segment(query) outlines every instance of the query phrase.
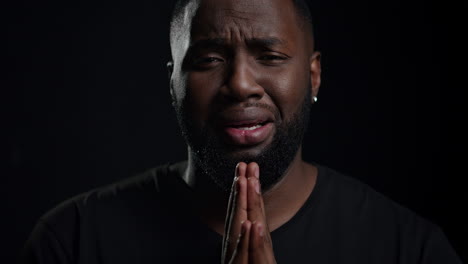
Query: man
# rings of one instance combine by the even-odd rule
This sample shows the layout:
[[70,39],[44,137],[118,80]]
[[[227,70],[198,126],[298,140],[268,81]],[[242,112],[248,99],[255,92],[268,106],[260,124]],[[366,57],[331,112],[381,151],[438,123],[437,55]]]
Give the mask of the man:
[[363,184],[321,166],[303,162],[301,154],[301,143],[309,118],[310,108],[317,99],[320,82],[320,54],[314,50],[310,13],[303,1],[283,0],[189,0],[177,2],[171,24],[171,41],[172,61],[168,63],[171,95],[181,128],[188,145],[188,161],[162,166],[137,177],[81,195],[67,201],[41,218],[26,247],[25,261],[29,263],[299,263],[461,263],[438,228],[385,198]]

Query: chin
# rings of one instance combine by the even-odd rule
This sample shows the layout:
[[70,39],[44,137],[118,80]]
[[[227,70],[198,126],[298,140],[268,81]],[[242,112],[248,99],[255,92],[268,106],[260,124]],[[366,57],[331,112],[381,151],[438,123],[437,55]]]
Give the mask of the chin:
[[230,152],[225,152],[226,158],[237,161],[238,162],[249,162],[254,161],[262,154],[262,150],[256,149],[242,149],[244,150],[238,149],[240,150],[228,151]]
[[267,141],[269,142],[264,142],[264,144],[260,144],[253,146],[227,146],[222,148],[223,150],[223,154],[227,158],[231,160],[236,160],[239,162],[243,161],[244,162],[249,162],[254,161],[263,154],[265,153],[265,152],[271,144],[271,140]]

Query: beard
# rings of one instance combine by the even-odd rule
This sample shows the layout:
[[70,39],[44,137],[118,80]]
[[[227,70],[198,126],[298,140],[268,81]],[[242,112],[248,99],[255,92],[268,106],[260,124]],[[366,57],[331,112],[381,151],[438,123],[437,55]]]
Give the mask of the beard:
[[[229,193],[231,188],[234,177],[236,165],[240,162],[255,162],[259,165],[260,171],[260,182],[263,193],[269,190],[282,179],[298,151],[309,123],[311,104],[311,89],[309,89],[299,109],[294,113],[290,119],[279,122],[275,118],[275,124],[276,130],[271,143],[265,147],[257,154],[234,154],[236,149],[223,143],[213,131],[206,128],[200,129],[195,126],[187,107],[187,102],[182,102],[181,106],[175,105],[178,121],[185,139],[190,149],[198,176],[205,177],[213,182],[225,193]],[[277,112],[274,116],[278,116]]]

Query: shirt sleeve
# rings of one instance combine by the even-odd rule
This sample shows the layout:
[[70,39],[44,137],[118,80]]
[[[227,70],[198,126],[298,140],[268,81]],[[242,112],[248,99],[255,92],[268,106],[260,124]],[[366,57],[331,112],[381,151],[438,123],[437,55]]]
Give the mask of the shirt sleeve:
[[422,259],[421,263],[426,264],[463,264],[461,260],[442,231],[439,227],[435,227],[430,234],[427,239],[423,251]]
[[72,263],[70,255],[66,251],[63,243],[59,240],[58,236],[54,233],[53,229],[44,221],[40,220],[35,227],[28,240],[26,243],[20,258],[20,263],[25,264],[65,264]]

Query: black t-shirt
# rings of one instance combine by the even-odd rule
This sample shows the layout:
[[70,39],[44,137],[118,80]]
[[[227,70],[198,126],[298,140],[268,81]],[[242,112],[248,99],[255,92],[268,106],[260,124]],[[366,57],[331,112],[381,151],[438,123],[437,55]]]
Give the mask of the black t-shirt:
[[[179,175],[184,163],[179,164],[162,166],[121,182],[80,195],[66,201],[42,217],[39,221],[25,247],[24,256],[25,263],[78,263],[88,264],[107,263],[111,264],[130,263],[220,263],[222,236],[205,226],[190,211],[190,190]],[[291,220],[271,233],[277,263],[347,263],[381,263],[441,263],[448,264],[461,262],[440,229],[354,179],[319,165],[315,189],[300,210]]]

